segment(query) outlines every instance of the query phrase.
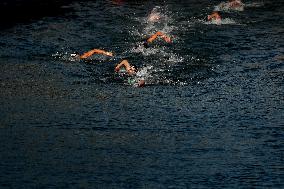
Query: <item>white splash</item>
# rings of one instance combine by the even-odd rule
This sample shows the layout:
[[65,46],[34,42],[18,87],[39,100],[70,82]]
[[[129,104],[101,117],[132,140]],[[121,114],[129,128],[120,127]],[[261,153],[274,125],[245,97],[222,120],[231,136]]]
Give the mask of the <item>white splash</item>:
[[214,11],[222,11],[226,12],[233,11],[244,11],[244,9],[245,5],[242,3],[240,3],[240,6],[232,6],[231,7],[230,2],[221,2],[220,4],[214,7]]
[[65,61],[68,61],[73,62],[78,61],[80,60],[79,55],[75,53],[71,53],[65,52],[63,53],[57,52],[53,54],[52,53],[52,57]]
[[211,24],[216,25],[233,25],[237,24],[233,19],[227,18],[223,18],[225,19],[218,20],[206,21],[200,20],[201,23],[209,25]]
[[168,54],[170,55],[168,61],[168,62],[173,63],[180,63],[184,62],[184,58],[173,53]]
[[134,87],[139,87],[139,83],[142,81],[143,81],[147,84],[153,83],[151,81],[152,76],[151,75],[151,74],[153,66],[146,66],[144,67],[140,69],[139,69],[135,76],[133,80],[133,81],[132,83],[130,77],[128,80],[128,84],[132,85]]
[[131,53],[140,53],[144,56],[147,56],[159,53],[160,50],[157,48],[145,48],[141,42],[140,44],[139,44],[135,47],[134,47],[131,49],[130,50]]
[[144,37],[142,38],[147,37],[157,32],[157,31],[161,31],[166,34],[169,34],[176,28],[170,24],[174,21],[172,19],[168,14],[168,12],[166,8],[163,8],[159,6],[157,6],[152,9],[152,11],[145,17],[143,17],[133,18],[137,21],[143,26],[143,25],[145,26],[141,29],[135,28],[131,28],[129,31],[131,35],[135,36]]
[[136,77],[141,78],[148,78],[150,75],[151,69],[152,71],[153,66],[146,66],[141,69],[139,70],[138,71],[136,74]]
[[161,13],[161,7],[159,6],[157,6],[153,8],[151,12],[148,16],[147,18],[147,22],[159,22],[163,20],[164,18],[165,20],[165,15]]

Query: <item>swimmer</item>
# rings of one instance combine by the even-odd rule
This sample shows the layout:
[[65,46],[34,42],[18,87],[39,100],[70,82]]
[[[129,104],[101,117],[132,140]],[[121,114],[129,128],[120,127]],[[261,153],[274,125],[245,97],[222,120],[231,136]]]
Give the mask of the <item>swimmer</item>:
[[94,49],[92,50],[91,50],[87,52],[80,56],[78,57],[81,59],[85,59],[93,55],[94,54],[100,54],[108,56],[113,56],[113,53],[109,52],[99,49]]
[[213,21],[217,23],[218,24],[222,23],[221,22],[221,17],[218,11],[214,11],[211,15],[208,15],[207,19],[208,17],[208,21]]
[[160,15],[158,14],[150,14],[148,18],[148,21],[152,22],[156,22],[156,21],[160,20]]
[[148,22],[156,22],[160,20],[161,18],[161,16],[159,12],[158,13],[156,9],[153,9],[153,10],[150,14],[147,19]]
[[[135,76],[137,73],[137,69],[133,66],[131,66],[127,60],[124,60],[118,64],[115,68],[115,72],[120,72],[122,68],[125,68],[126,71],[129,76]],[[140,80],[139,78],[137,85],[139,86],[137,87],[141,87],[145,86],[145,81],[142,77]],[[129,77],[128,82],[130,83],[134,83],[135,81],[135,79],[132,79],[132,81]]]

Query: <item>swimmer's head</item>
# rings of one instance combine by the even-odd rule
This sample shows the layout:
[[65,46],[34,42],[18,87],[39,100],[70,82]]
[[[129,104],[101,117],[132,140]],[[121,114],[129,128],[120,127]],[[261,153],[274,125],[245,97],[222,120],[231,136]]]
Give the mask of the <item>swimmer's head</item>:
[[213,20],[221,20],[221,16],[219,11],[213,11],[213,13],[212,14],[207,16],[207,19],[208,21]]
[[156,21],[160,20],[161,17],[159,13],[151,13],[148,17],[148,21],[152,22],[156,22]]
[[145,85],[145,80],[144,79],[140,79],[138,82],[138,87],[144,87]]

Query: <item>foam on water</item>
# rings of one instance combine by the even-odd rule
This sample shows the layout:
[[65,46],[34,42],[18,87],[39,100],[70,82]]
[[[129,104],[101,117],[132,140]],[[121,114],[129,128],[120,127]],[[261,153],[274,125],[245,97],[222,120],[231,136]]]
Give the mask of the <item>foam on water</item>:
[[134,76],[131,76],[127,75],[126,71],[122,69],[121,71],[120,77],[124,80],[124,84],[126,85],[130,85],[134,87],[139,87],[139,82],[142,80],[144,80],[146,84],[146,85],[153,84],[155,80],[151,74],[153,71],[153,66],[145,66],[141,68],[140,68]]
[[211,24],[216,25],[235,25],[237,24],[233,19],[227,18],[223,18],[225,19],[221,19],[221,21],[217,21],[215,20],[209,21],[199,20],[199,22],[204,24],[211,25]]
[[136,81],[135,86],[137,86],[138,82],[141,80],[145,80],[146,84],[150,84],[151,82],[151,80],[153,77],[151,74],[153,67],[154,66],[144,66],[146,67],[142,67],[141,70],[140,68],[136,74],[135,79],[137,82]]
[[226,12],[235,11],[245,11],[243,10],[247,7],[248,8],[255,8],[264,6],[264,2],[254,2],[246,3],[242,3],[241,6],[237,7],[231,7],[228,2],[221,2],[221,3],[214,7],[214,11],[222,11]]
[[149,15],[148,15],[146,19],[147,19],[146,21],[147,23],[164,22],[168,20],[169,19],[167,15],[162,13],[166,11],[161,8],[163,7],[157,6],[155,7],[154,7]]
[[74,62],[79,61],[79,58],[77,54],[76,53],[64,52],[57,52],[51,55],[53,58],[63,60],[61,61]]
[[131,49],[130,48],[130,53],[140,53],[144,56],[148,56],[159,53],[160,50],[157,48],[145,48],[142,43],[138,43],[136,46]]
[[137,77],[141,77],[146,78],[150,76],[149,71],[154,67],[152,66],[146,66],[141,69],[139,70],[138,71],[136,75]]
[[172,63],[181,63],[185,61],[185,58],[176,54],[172,53],[168,53],[166,54],[170,57],[167,59],[167,62]]
[[220,4],[214,7],[214,11],[222,11],[226,12],[235,11],[244,11],[245,4],[244,6],[244,4],[240,4],[242,5],[238,7],[231,7],[229,3],[230,2],[221,2]]

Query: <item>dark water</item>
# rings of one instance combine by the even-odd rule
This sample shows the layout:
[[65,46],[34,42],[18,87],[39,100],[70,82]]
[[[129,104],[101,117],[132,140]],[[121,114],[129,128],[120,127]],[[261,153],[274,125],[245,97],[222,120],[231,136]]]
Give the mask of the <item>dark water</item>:
[[[117,3],[110,1],[73,1],[56,4],[58,12],[51,14],[47,11],[42,14],[32,13],[24,19],[15,18],[0,31],[0,84],[1,88],[0,105],[1,120],[0,129],[0,188],[284,188],[284,98],[283,77],[284,35],[284,12],[283,1],[243,1],[246,5],[244,11],[231,11],[222,13],[224,21],[220,26],[205,22],[205,18],[221,1],[192,0],[188,1],[172,1],[121,1]],[[126,80],[113,73],[114,66],[125,57],[143,71],[147,86],[142,89],[127,84]],[[147,49],[139,46],[139,41],[158,30],[162,30],[174,39],[174,43],[169,45],[160,41]],[[82,53],[93,48],[100,48],[115,52],[115,58],[107,58],[100,56],[93,56],[91,60],[79,61],[70,56],[75,52]],[[157,23],[147,23],[147,17],[153,9],[158,11],[161,16],[161,21]]]

